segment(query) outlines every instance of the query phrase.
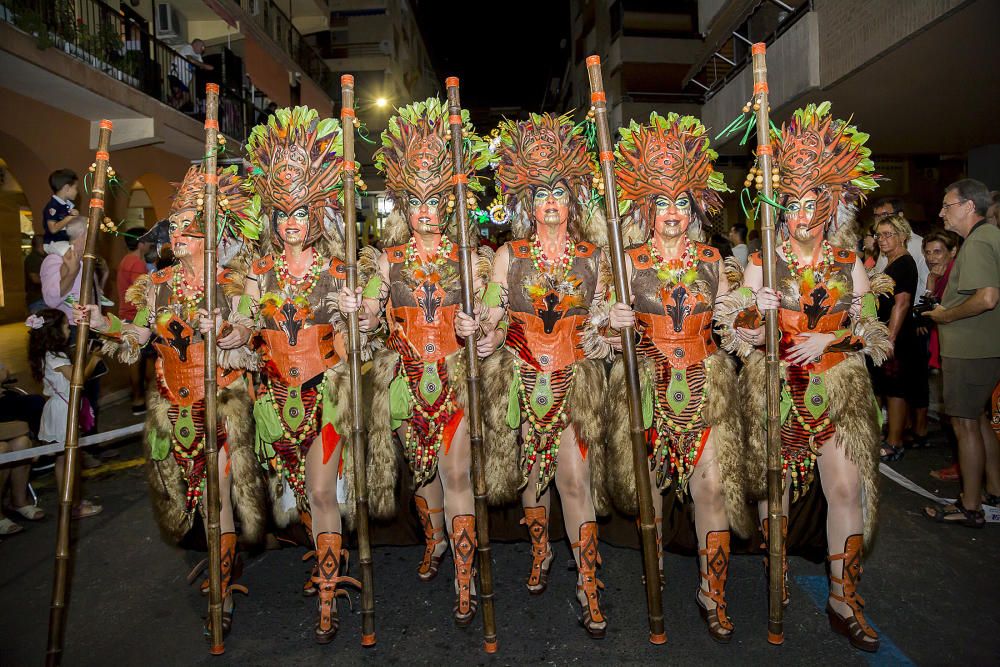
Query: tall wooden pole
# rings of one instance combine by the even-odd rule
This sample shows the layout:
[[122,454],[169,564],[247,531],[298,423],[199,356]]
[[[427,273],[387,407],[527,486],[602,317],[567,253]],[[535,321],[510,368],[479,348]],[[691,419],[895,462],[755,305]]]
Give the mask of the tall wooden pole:
[[[483,618],[484,647],[485,653],[495,653],[498,649],[494,602],[494,588],[488,514],[483,429],[480,399],[480,373],[476,341],[477,335],[466,337],[468,413],[466,415],[469,427],[478,552],[479,589]],[[475,250],[475,241],[469,233],[467,203],[467,177],[465,173],[463,127],[458,77],[449,77],[446,81],[453,162],[460,263],[463,311],[470,317],[474,317],[473,266],[472,254]]]
[[[784,583],[782,515],[783,477],[781,461],[780,420],[780,365],[778,350],[780,335],[777,309],[765,310],[766,434],[768,505],[769,601],[768,642],[776,645],[783,643],[783,589]],[[758,166],[763,175],[762,192],[767,200],[773,201],[771,174],[773,158],[770,140],[767,75],[765,58],[766,44],[757,42],[752,47],[754,102],[756,117]],[[776,255],[775,210],[765,201],[761,206],[762,224],[763,287],[774,289],[776,285]]]
[[[217,416],[217,332],[213,325],[205,336],[205,356],[204,381],[205,385],[204,440],[206,463],[206,479],[205,510],[208,551],[210,649],[211,655],[221,655],[225,651],[222,625],[223,603],[221,585],[221,516],[220,484],[218,467]],[[213,313],[217,303],[217,205],[218,185],[217,162],[219,124],[218,119],[219,85],[209,82],[206,87],[205,153],[203,163],[205,182],[203,218],[205,238],[204,247],[204,298],[208,313]]]
[[[355,491],[356,519],[362,586],[361,594],[362,646],[369,647],[376,645],[374,609],[373,566],[368,522],[367,437],[364,420],[361,375],[361,345],[358,312],[353,312],[348,316],[348,361],[350,374],[352,423],[351,446]],[[342,91],[342,104],[341,117],[343,136],[344,158],[343,182],[344,204],[346,285],[353,294],[358,284],[357,258],[358,254],[355,203],[355,171],[354,122],[356,115],[354,107],[354,77],[346,74],[341,77]]]
[[[659,556],[656,537],[655,518],[649,474],[647,446],[642,414],[641,392],[633,326],[621,330],[622,351],[629,408],[630,435],[638,501],[649,628],[649,641],[654,644],[664,644],[666,640],[660,580]],[[596,126],[601,168],[605,187],[605,201],[608,229],[609,251],[614,276],[616,297],[625,304],[631,303],[619,216],[614,169],[613,147],[608,123],[606,98],[599,55],[592,55],[586,59]]]
[[[58,511],[57,536],[53,584],[50,609],[46,664],[52,666],[61,664],[69,583],[72,506],[76,495],[79,467],[79,425],[80,403],[85,379],[84,374],[88,356],[89,319],[85,319],[77,328],[70,389],[69,393],[63,480]],[[105,192],[112,122],[108,120],[100,120],[98,146],[96,153],[94,179],[89,206],[89,218],[81,271],[79,303],[85,305],[96,303],[94,291],[94,277],[97,238],[105,207]]]

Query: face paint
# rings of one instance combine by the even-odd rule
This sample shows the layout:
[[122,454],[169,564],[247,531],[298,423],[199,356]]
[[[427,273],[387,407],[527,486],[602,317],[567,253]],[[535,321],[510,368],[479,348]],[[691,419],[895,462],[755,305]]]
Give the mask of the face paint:
[[170,241],[174,256],[178,258],[200,255],[204,248],[204,236],[195,226],[196,212],[192,210],[185,210],[170,216],[168,230]]
[[304,244],[309,231],[309,212],[307,207],[300,207],[293,212],[290,216],[286,213],[280,210],[275,212],[275,223],[278,235],[285,244],[296,246]]
[[814,224],[815,213],[817,206],[817,197],[815,191],[811,191],[801,199],[788,201],[785,205],[787,209],[785,213],[785,220],[791,236],[801,242],[806,242],[822,236],[824,231],[822,224]]
[[554,226],[568,224],[570,196],[569,188],[561,181],[551,188],[541,186],[533,190],[533,210],[535,223]]
[[675,201],[665,196],[658,196],[654,199],[653,214],[654,229],[657,234],[669,238],[675,238],[686,235],[691,223],[692,209],[690,197],[686,193],[681,195]]
[[415,196],[409,196],[407,200],[408,222],[410,229],[414,232],[422,234],[435,234],[441,232],[442,224],[442,218],[440,212],[440,206],[443,199],[438,195],[432,195],[424,201]]

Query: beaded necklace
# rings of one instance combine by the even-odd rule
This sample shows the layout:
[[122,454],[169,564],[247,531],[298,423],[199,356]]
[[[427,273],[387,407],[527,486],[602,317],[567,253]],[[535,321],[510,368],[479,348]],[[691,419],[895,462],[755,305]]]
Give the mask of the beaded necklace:
[[558,281],[560,283],[564,282],[571,271],[576,252],[576,244],[567,236],[563,250],[559,257],[554,260],[549,258],[542,248],[538,237],[535,233],[530,240],[531,245],[530,252],[532,263],[536,271],[540,273],[554,273],[561,270],[562,274]]
[[202,300],[204,292],[204,286],[196,286],[191,284],[186,278],[183,271],[178,269],[175,269],[171,280],[171,288],[175,303],[181,307],[182,315],[185,319],[191,319],[196,312],[200,301]]
[[807,266],[805,269],[799,264],[799,260],[793,251],[790,240],[785,240],[782,244],[781,249],[786,258],[786,262],[789,272],[795,280],[801,280],[804,270],[807,269],[812,271],[814,275],[818,272],[821,276],[824,282],[834,264],[833,248],[828,241],[824,240],[821,246],[821,259],[818,267]]
[[658,278],[663,282],[670,284],[676,284],[680,282],[691,284],[697,277],[697,268],[699,261],[695,243],[689,239],[680,258],[667,260],[662,256],[651,238],[647,243],[647,248],[656,270]]
[[313,251],[311,262],[304,276],[300,277],[293,276],[290,272],[283,254],[273,259],[279,288],[287,293],[289,289],[297,297],[306,298],[314,288],[325,260],[320,253]]
[[[442,265],[447,262],[454,250],[454,244],[448,236],[442,235],[439,245],[433,256],[427,260],[423,262],[435,265]],[[419,262],[419,257],[417,243],[415,236],[411,236],[407,245],[405,258],[407,266],[411,266]]]

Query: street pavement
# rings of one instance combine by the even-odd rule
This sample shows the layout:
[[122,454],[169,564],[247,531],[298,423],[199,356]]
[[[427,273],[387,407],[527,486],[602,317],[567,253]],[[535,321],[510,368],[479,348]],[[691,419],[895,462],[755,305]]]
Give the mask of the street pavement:
[[[881,530],[875,551],[866,561],[861,590],[870,622],[882,633],[883,648],[875,655],[859,653],[830,631],[823,609],[827,589],[823,566],[795,557],[790,560],[792,602],[786,613],[784,646],[768,645],[766,588],[760,556],[733,556],[727,595],[736,630],[730,645],[715,644],[706,633],[694,600],[698,577],[695,559],[668,553],[665,562],[667,585],[664,595],[668,641],[663,647],[648,644],[639,551],[602,544],[604,592],[602,606],[610,622],[606,640],[592,641],[579,626],[574,590],[575,574],[560,565],[571,557],[566,542],[559,544],[548,591],[538,598],[529,595],[522,584],[531,562],[527,542],[493,544],[500,651],[491,657],[483,653],[480,620],[463,630],[452,624],[451,559],[445,559],[438,579],[422,584],[414,572],[423,548],[375,546],[377,647],[361,648],[358,594],[351,592],[354,610],[341,600],[341,630],[332,644],[318,647],[312,640],[316,601],[298,593],[306,573],[301,546],[264,551],[248,556],[242,582],[250,588],[250,597],[237,596],[236,618],[223,657],[209,657],[201,629],[208,602],[184,579],[202,554],[170,547],[161,540],[151,515],[139,461],[137,440],[122,445],[119,457],[84,483],[87,497],[96,498],[106,507],[100,516],[77,522],[76,552],[64,665],[176,665],[407,664],[690,664],[697,663],[766,664],[986,665],[1000,662],[997,604],[1000,586],[995,567],[1000,541],[1000,525],[981,530],[936,525],[920,516],[923,499],[882,478]],[[53,566],[56,498],[50,475],[35,479],[48,518],[0,544],[0,666],[38,665],[43,661]],[[926,474],[946,461],[946,447],[912,451],[895,468],[934,493],[953,496],[958,485],[938,483]]]

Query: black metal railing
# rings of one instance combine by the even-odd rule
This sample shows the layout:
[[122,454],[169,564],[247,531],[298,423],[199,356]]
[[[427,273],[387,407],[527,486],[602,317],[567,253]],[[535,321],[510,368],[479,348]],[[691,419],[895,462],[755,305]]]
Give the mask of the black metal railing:
[[[39,47],[60,49],[69,55],[78,58],[115,79],[195,118],[203,118],[204,109],[205,83],[213,79],[201,62],[187,58],[170,46],[157,39],[139,25],[99,0],[0,0],[0,18],[35,37]],[[240,140],[244,140],[258,115],[249,96],[242,90],[222,88],[220,95],[219,119],[221,132]]]
[[317,85],[330,94],[339,89],[339,85],[334,74],[326,64],[321,55],[294,26],[286,14],[271,0],[240,0],[240,6],[256,25],[266,32],[269,37],[290,55],[290,56]]

